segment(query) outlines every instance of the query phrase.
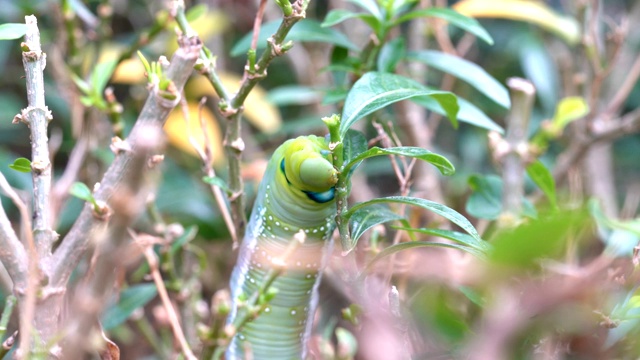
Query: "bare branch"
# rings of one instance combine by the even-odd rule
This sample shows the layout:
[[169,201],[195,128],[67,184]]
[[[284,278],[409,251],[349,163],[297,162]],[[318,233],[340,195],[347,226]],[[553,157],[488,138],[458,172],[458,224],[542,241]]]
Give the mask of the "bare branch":
[[97,261],[94,273],[88,286],[79,287],[75,300],[75,315],[67,329],[68,333],[63,353],[65,358],[76,359],[81,358],[85,351],[92,350],[86,342],[87,335],[96,329],[96,318],[102,309],[113,286],[114,276],[114,269],[122,265],[123,255],[126,251],[127,229],[143,210],[149,189],[146,175],[149,167],[148,160],[159,148],[162,131],[157,124],[152,124],[142,129],[136,142],[137,148],[130,152],[130,169],[124,172],[121,184],[111,198],[110,204],[113,211],[109,230],[97,238],[100,256]]
[[519,78],[510,78],[507,83],[511,93],[511,99],[512,107],[508,119],[506,141],[509,146],[509,152],[505,155],[503,171],[504,188],[503,205],[503,214],[514,217],[519,217],[521,210],[522,198],[524,194],[524,164],[523,155],[526,155],[527,131],[535,94],[535,89],[532,83],[526,80]]
[[[133,156],[138,146],[138,138],[143,135],[148,127],[161,127],[176,102],[164,99],[155,88],[148,98],[127,141],[131,146],[133,152],[120,152],[104,176],[94,196],[96,200],[108,203],[121,185],[128,172],[133,171],[131,167]],[[102,222],[93,216],[91,206],[86,205],[75,223],[54,254],[53,263],[54,267],[51,278],[51,283],[57,285],[64,285],[86,249],[93,229]],[[181,38],[180,47],[174,55],[165,73],[167,78],[172,80],[174,86],[170,87],[172,95],[179,99],[183,87],[191,73],[202,45],[197,37]]]
[[[0,205],[0,260],[7,270],[13,282],[20,287],[24,287],[27,277],[27,268],[28,260],[25,248],[21,243],[12,227],[10,222],[1,204]],[[0,172],[0,188],[12,198],[20,203],[21,201],[9,185],[4,176]]]

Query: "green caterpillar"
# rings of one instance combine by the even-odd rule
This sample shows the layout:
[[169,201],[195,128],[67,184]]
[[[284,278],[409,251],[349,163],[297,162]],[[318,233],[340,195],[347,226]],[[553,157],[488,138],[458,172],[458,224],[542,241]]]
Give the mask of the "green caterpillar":
[[317,300],[317,290],[327,253],[332,243],[331,238],[335,226],[334,219],[336,212],[334,196],[337,173],[330,160],[331,156],[326,139],[314,136],[304,136],[284,142],[275,152],[267,166],[241,247],[238,260],[231,277],[232,309],[227,323],[231,325],[238,314],[239,296],[249,297],[259,289],[265,276],[273,266],[274,259],[279,259],[290,245],[295,234],[303,230],[306,240],[287,258],[284,272],[276,278],[272,287],[278,290],[266,309],[256,318],[246,323],[232,339],[226,354],[226,359],[243,359],[246,348],[250,349],[253,359],[300,360],[306,357],[306,343],[310,334]]

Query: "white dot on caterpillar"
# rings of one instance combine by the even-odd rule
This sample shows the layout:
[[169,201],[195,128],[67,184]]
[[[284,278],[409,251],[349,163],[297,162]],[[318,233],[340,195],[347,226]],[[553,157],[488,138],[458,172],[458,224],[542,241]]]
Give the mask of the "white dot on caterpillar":
[[307,274],[306,277],[308,279],[309,279],[313,276],[311,274]]
[[273,217],[270,215],[268,216],[269,220],[273,220]]
[[264,251],[262,251],[261,254],[262,256],[266,256],[266,252]]
[[238,335],[239,339],[244,340],[245,338],[246,337],[242,334],[240,334]]
[[261,263],[257,263],[257,267],[260,268],[262,267],[262,264]]
[[309,233],[309,229],[305,229],[304,231],[305,233]]
[[301,266],[301,262],[299,261],[297,261],[296,264],[297,266]]
[[306,267],[306,268],[310,268],[311,266],[311,264],[307,264]]
[[272,230],[271,226],[267,226],[268,231],[269,230]]
[[249,278],[249,280],[251,283],[255,283],[255,280],[253,278]]
[[270,308],[268,307],[266,307],[264,311],[265,312],[267,313],[270,312]]
[[296,315],[296,310],[291,310],[291,315]]
[[290,230],[289,229],[289,228],[285,226],[284,229],[286,231]]
[[311,294],[311,290],[309,290],[305,293],[307,294]]
[[323,227],[322,225],[320,228],[320,231],[324,231],[325,229],[324,225]]
[[316,233],[318,232],[318,229],[312,229],[314,230],[311,232]]
[[276,226],[280,226],[280,222],[278,221],[276,221],[275,224]]

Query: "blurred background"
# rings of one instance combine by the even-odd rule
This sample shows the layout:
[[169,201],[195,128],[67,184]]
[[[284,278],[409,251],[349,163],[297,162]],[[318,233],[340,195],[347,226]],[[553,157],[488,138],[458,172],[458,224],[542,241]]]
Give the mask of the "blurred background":
[[[313,350],[327,358],[356,343],[359,350],[343,358],[380,359],[403,358],[406,350],[416,359],[635,359],[640,349],[637,324],[640,313],[636,251],[640,237],[640,161],[639,109],[640,33],[634,25],[640,22],[640,3],[632,0],[589,1],[585,0],[531,1],[421,1],[419,6],[449,7],[478,20],[494,40],[491,46],[466,32],[433,19],[420,18],[395,27],[386,40],[402,39],[407,48],[436,50],[474,62],[503,86],[511,76],[529,79],[537,89],[527,135],[539,147],[533,154],[554,174],[556,202],[547,198],[530,177],[525,180],[527,219],[512,231],[505,231],[501,222],[502,166],[490,141],[489,130],[507,129],[509,111],[476,87],[435,66],[417,70],[408,59],[400,60],[394,71],[433,87],[451,91],[475,105],[486,126],[462,119],[457,129],[438,113],[422,110],[418,127],[409,124],[405,106],[399,103],[376,117],[403,145],[422,146],[446,156],[456,166],[456,174],[446,178],[420,166],[414,170],[411,193],[445,204],[465,215],[496,248],[486,260],[438,249],[415,250],[374,268],[367,283],[372,298],[368,302],[354,299],[339,276],[339,257],[334,260],[321,289],[321,307]],[[148,60],[170,55],[177,47],[174,21],[170,18],[165,1],[0,1],[0,23],[22,23],[26,14],[36,14],[47,58],[45,99],[54,116],[49,128],[57,195],[56,231],[64,236],[79,214],[84,201],[67,195],[70,183],[63,181],[67,165],[74,156],[81,156],[76,180],[91,186],[98,181],[114,157],[108,146],[114,133],[127,136],[147,96],[145,71],[135,53],[139,49]],[[340,50],[354,58],[370,40],[371,28],[354,18],[330,27],[318,26],[332,9],[362,10],[353,2],[334,0],[312,1],[307,14],[308,23],[286,56],[276,59],[245,104],[243,176],[250,205],[271,152],[286,139],[299,135],[327,133],[320,118],[339,112],[350,85],[359,74],[354,70],[336,71]],[[178,224],[191,257],[165,260],[182,267],[181,261],[196,261],[198,271],[167,276],[167,286],[176,300],[193,307],[187,335],[196,340],[199,323],[209,324],[212,295],[226,287],[235,257],[228,232],[209,189],[202,179],[202,162],[190,144],[182,111],[177,109],[165,125],[168,141],[154,204],[136,223],[135,230],[153,233],[159,223]],[[143,284],[147,270],[141,254],[136,254],[119,276],[118,286],[125,292],[108,307],[102,324],[122,350],[122,359],[169,358],[173,348],[171,332],[154,292]],[[242,76],[258,1],[209,0],[189,2],[191,24],[216,58],[216,68],[226,86],[233,90]],[[32,176],[8,168],[16,159],[30,156],[28,127],[10,122],[27,104],[19,40],[0,40],[0,172],[28,199]],[[194,73],[184,90],[193,133],[199,133],[198,115],[205,119],[217,175],[226,179],[226,162],[222,146],[226,120],[219,114],[215,92],[205,78]],[[398,179],[386,158],[368,161],[354,176],[353,202],[399,193]],[[361,242],[358,255],[361,265],[376,253],[376,242],[392,241],[394,229],[377,228]],[[388,307],[388,286],[397,285],[402,301],[400,321],[392,315],[375,315]],[[442,220],[416,210],[407,214],[415,227],[449,227]],[[265,27],[281,18],[281,9],[269,1],[263,21]],[[1,202],[13,222],[19,223],[19,213],[4,196]],[[380,134],[371,123],[358,128],[371,140]],[[564,122],[557,135],[547,135],[544,124]],[[614,128],[623,120],[632,124],[600,138],[600,130]],[[345,321],[344,309],[363,313],[358,321]],[[336,327],[348,329],[350,336],[333,333]],[[205,96],[208,102],[199,113],[198,102]],[[535,2],[534,8],[511,5]],[[1,295],[11,290],[5,280]],[[595,65],[588,51],[597,51]],[[188,286],[188,300],[180,294]]]

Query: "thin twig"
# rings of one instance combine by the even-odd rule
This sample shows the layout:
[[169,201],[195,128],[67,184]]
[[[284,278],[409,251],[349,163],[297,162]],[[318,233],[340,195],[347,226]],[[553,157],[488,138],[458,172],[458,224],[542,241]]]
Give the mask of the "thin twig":
[[[214,160],[205,120],[202,114],[202,109],[207,99],[203,97],[199,105],[199,118],[200,126],[204,139],[204,149],[202,149],[191,132],[190,119],[189,113],[187,110],[186,103],[182,101],[183,116],[186,122],[186,126],[188,134],[188,138],[191,145],[196,151],[203,162],[205,175],[212,178],[216,176],[215,170],[213,168],[213,164]],[[238,240],[235,227],[227,204],[226,197],[218,186],[210,184],[210,188],[213,194],[224,221],[232,239],[234,250],[238,245]]]
[[148,244],[142,244],[138,241],[138,245],[142,246],[144,254],[149,265],[150,271],[164,307],[167,312],[169,321],[175,336],[181,347],[183,353],[188,360],[195,360],[197,359],[193,353],[186,339],[178,318],[177,314],[173,306],[169,297],[161,275],[158,268],[158,260],[152,246]]
[[264,14],[265,9],[267,2],[267,0],[261,0],[260,3],[254,22],[252,39],[251,44],[251,49],[256,50],[262,21]]

